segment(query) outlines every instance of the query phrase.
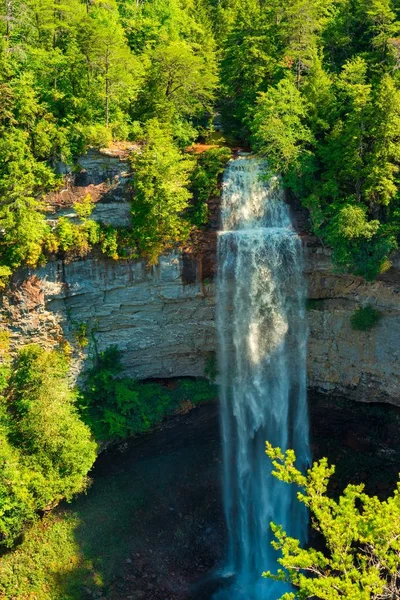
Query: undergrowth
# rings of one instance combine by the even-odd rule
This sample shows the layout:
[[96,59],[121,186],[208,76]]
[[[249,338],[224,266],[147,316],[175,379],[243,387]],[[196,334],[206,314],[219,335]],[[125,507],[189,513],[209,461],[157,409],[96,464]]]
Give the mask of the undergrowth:
[[363,307],[358,307],[351,316],[351,326],[353,330],[366,331],[371,329],[378,324],[382,316],[381,312],[376,309],[370,305],[367,305]]
[[213,400],[217,395],[216,385],[205,379],[194,379],[188,378],[169,381],[168,385],[157,381],[139,382],[127,377],[121,377],[122,369],[119,352],[116,347],[111,347],[99,354],[94,366],[87,374],[86,380],[80,394],[79,406],[83,419],[91,429],[96,439],[102,441],[125,438],[148,432],[169,415],[186,410],[201,403]]

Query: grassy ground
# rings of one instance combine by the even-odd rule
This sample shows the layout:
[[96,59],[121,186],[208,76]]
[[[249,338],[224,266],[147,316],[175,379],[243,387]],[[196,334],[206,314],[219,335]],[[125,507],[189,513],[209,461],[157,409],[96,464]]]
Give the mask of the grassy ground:
[[66,600],[75,596],[65,593],[64,579],[72,572],[76,576],[79,571],[83,575],[76,577],[76,581],[85,581],[85,575],[92,569],[82,555],[74,533],[79,524],[79,519],[75,513],[60,513],[49,516],[29,530],[22,545],[13,552],[2,557],[0,565],[0,597],[9,600],[13,599],[46,600]]

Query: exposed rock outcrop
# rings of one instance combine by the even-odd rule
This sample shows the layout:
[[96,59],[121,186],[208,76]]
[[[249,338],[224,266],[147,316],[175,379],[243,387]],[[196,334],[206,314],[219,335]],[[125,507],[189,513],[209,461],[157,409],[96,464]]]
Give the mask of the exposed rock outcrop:
[[[213,281],[215,272],[216,229],[218,225],[218,208],[216,204],[211,206],[211,228],[181,252],[162,257],[159,265],[150,269],[141,261],[113,261],[91,257],[86,260],[67,263],[55,261],[33,272],[21,270],[14,278],[9,290],[2,298],[1,325],[10,331],[13,348],[33,341],[52,348],[66,337],[75,349],[76,375],[80,369],[85,358],[114,344],[120,348],[126,373],[137,378],[187,376],[200,376],[217,347],[215,320],[215,290]],[[357,277],[335,273],[330,262],[329,252],[305,239],[309,296],[313,300],[309,307],[309,386],[320,391],[348,396],[360,401],[382,401],[400,405],[400,258],[387,273],[371,284]],[[130,217],[130,207],[127,195],[129,177],[128,148],[119,147],[107,152],[92,152],[80,160],[80,170],[51,202],[63,214],[70,212],[74,200],[89,192],[97,202],[94,217],[109,223],[127,224]],[[379,309],[383,316],[375,327],[365,333],[351,329],[350,318],[356,307],[369,303]],[[78,342],[83,333],[89,345],[83,349]]]
[[[400,405],[400,273],[398,259],[390,271],[371,283],[351,275],[335,274],[330,262],[329,253],[320,249],[309,249],[307,265],[309,297],[314,300],[309,306],[309,385],[321,391],[343,394],[359,401],[372,401],[391,402]],[[382,312],[382,317],[376,326],[367,331],[356,331],[351,327],[350,318],[357,306],[370,304]]]
[[91,218],[107,225],[120,226],[129,226],[131,222],[131,208],[129,198],[130,193],[129,185],[132,175],[129,160],[129,153],[138,147],[131,143],[118,143],[108,148],[99,150],[91,149],[83,156],[79,158],[73,173],[63,165],[60,165],[60,171],[65,171],[65,185],[61,188],[47,197],[49,208],[49,220],[54,221],[61,216],[72,218],[78,217],[73,209],[73,204],[88,193],[96,204]]
[[[76,347],[77,368],[84,355],[116,345],[121,349],[124,367],[129,375],[141,378],[203,375],[206,362],[216,349],[215,306],[214,282],[202,280],[201,263],[180,254],[172,254],[162,258],[159,265],[148,270],[143,262],[119,262],[93,259],[66,264],[53,262],[32,274],[20,273],[3,299],[3,321],[12,333],[12,341],[15,346],[31,342],[54,347],[64,336]],[[361,401],[383,401],[400,405],[400,334],[399,271],[395,269],[377,282],[368,283],[360,278],[334,273],[330,264],[329,255],[320,249],[311,248],[307,254],[309,297],[313,300],[309,308],[309,386],[321,391],[346,395]],[[353,331],[349,319],[356,308],[366,302],[375,306],[382,312],[382,319],[369,331]],[[83,323],[89,344],[85,351],[79,351],[76,335]]]
[[[143,262],[121,262],[91,259],[68,263],[52,262],[32,275],[22,273],[14,280],[9,293],[4,296],[2,311],[4,321],[12,333],[12,343],[15,348],[32,341],[52,348],[64,337],[76,348],[77,368],[84,355],[90,355],[96,350],[101,351],[114,344],[119,347],[127,374],[138,378],[178,376],[185,375],[200,376],[204,374],[205,362],[216,346],[216,335],[214,319],[215,306],[213,286],[197,278],[194,283],[185,284],[182,276],[184,272],[182,255],[173,254],[161,258],[159,265],[148,270]],[[77,333],[83,330],[89,346],[80,352]]]

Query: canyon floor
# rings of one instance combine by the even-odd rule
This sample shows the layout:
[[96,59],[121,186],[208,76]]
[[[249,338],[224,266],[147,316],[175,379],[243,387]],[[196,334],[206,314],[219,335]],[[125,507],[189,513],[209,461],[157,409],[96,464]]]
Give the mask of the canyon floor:
[[[81,597],[115,600],[209,600],[216,584],[212,574],[221,562],[224,552],[224,523],[221,499],[221,456],[217,405],[210,404],[200,407],[166,422],[159,430],[147,436],[111,448],[100,457],[92,474],[93,483],[87,494],[60,511],[73,511],[80,519],[75,535],[88,568],[80,568],[79,573],[71,571],[62,582],[66,598],[75,597],[73,591],[81,580],[83,588]],[[369,493],[383,497],[393,491],[400,468],[400,412],[387,405],[360,404],[332,397],[313,395],[310,399],[311,438],[314,459],[326,456],[338,467],[332,481],[332,494],[338,493],[347,482],[364,482]],[[265,470],[270,467],[265,457]]]
[[[92,486],[71,504],[61,506],[32,527],[21,546],[0,564],[0,575],[20,591],[13,598],[64,600],[209,600],[220,583],[215,575],[223,560],[225,543],[225,530],[221,497],[221,448],[219,434],[218,406],[214,403],[201,406],[167,421],[155,432],[110,448],[99,457],[91,474]],[[313,459],[325,456],[337,466],[330,492],[336,496],[348,482],[366,484],[367,491],[383,498],[393,492],[400,469],[400,411],[388,405],[358,404],[349,400],[313,394],[309,397]],[[269,460],[265,456],[265,470],[270,468]],[[318,538],[312,537],[313,543],[319,543]]]

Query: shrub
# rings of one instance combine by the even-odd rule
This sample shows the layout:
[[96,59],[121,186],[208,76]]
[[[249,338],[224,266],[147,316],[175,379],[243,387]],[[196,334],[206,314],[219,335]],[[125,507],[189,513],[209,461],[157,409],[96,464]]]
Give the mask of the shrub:
[[119,258],[119,249],[118,230],[111,226],[103,227],[100,238],[100,248],[102,253],[108,257],[115,260]]
[[3,265],[0,265],[0,290],[4,289],[6,286],[12,274],[12,270],[7,266]]
[[75,211],[80,218],[85,219],[89,218],[93,211],[95,207],[95,203],[93,201],[90,192],[78,201],[74,203],[73,207]]
[[86,323],[79,323],[75,329],[74,333],[74,337],[77,343],[80,347],[82,349],[88,346],[89,342],[88,335],[88,327]]
[[364,331],[370,330],[372,328],[379,322],[382,316],[381,312],[376,309],[370,305],[367,305],[363,307],[358,307],[351,317],[351,326],[353,330]]
[[81,128],[81,134],[85,142],[86,148],[95,147],[97,148],[106,147],[112,142],[112,133],[110,129],[104,125],[98,123],[94,123]]
[[207,380],[187,379],[175,381],[173,387],[167,387],[157,382],[138,382],[132,379],[120,376],[122,370],[119,353],[116,347],[111,347],[99,355],[95,365],[87,374],[86,382],[80,394],[79,406],[85,421],[91,428],[96,438],[102,441],[115,438],[121,438],[137,435],[148,431],[159,423],[168,415],[172,414],[189,401],[193,405],[216,398],[216,387]]
[[58,244],[58,248],[67,255],[74,256],[83,256],[87,255],[94,245],[100,242],[100,225],[96,222],[90,219],[86,219],[83,223],[78,224],[65,217],[61,217],[58,221],[56,226],[55,233]]

